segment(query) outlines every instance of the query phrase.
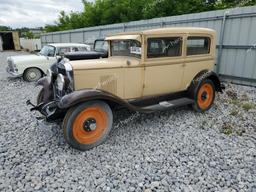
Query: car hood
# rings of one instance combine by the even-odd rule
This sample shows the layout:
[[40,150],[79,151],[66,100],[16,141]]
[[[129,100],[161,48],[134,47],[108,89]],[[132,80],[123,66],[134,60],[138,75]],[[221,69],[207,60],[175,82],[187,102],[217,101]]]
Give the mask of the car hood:
[[46,60],[47,58],[46,56],[38,55],[23,55],[21,56],[11,56],[9,59],[13,61],[16,65],[17,64],[27,63],[31,61],[36,62]]
[[126,67],[129,63],[130,66],[134,65],[138,65],[140,63],[140,59],[139,59],[132,57],[120,57],[116,56],[114,57],[106,58],[102,59],[86,60],[70,61],[70,63],[72,66],[73,70],[80,70],[93,69],[112,68]]

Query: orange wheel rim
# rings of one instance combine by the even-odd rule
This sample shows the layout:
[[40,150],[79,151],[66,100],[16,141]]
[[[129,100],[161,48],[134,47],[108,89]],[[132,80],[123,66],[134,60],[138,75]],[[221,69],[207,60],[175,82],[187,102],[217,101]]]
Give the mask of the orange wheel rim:
[[76,117],[72,128],[73,136],[79,143],[84,144],[90,144],[94,143],[100,139],[100,138],[103,134],[107,126],[107,115],[105,111],[104,112],[101,108],[94,106],[96,107],[91,107],[84,110],[79,113],[77,117]]
[[197,99],[198,106],[202,109],[207,109],[211,104],[213,100],[214,91],[212,85],[208,83],[204,83],[206,84],[203,84],[200,88],[198,92]]

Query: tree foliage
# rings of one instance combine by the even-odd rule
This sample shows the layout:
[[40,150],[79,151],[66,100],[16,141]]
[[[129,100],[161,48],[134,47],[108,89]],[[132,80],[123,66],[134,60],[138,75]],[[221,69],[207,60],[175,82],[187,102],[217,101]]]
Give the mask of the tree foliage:
[[102,25],[109,24],[133,21],[138,20],[155,18],[160,17],[178,15],[212,10],[245,6],[250,5],[256,5],[256,0],[189,0],[185,0],[181,1],[177,0],[97,0],[93,3],[89,2],[86,0],[82,0],[84,8],[84,11],[80,13],[76,12],[72,12],[69,14],[67,14],[62,10],[57,20],[54,25],[45,25],[45,31],[49,32],[73,29]]
[[1,24],[0,29],[0,31],[10,31],[11,29],[11,28],[7,26],[2,26]]
[[35,37],[34,33],[30,31],[26,31],[28,32],[25,32],[24,37],[27,39],[34,39]]

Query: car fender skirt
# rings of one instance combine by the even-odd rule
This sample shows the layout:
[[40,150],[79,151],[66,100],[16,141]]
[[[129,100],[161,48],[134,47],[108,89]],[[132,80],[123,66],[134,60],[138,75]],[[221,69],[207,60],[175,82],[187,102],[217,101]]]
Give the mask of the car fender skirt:
[[126,101],[108,92],[102,90],[92,89],[85,89],[83,90],[75,91],[69,94],[64,96],[60,101],[58,105],[58,107],[62,109],[66,109],[71,107],[77,104],[88,101],[96,100],[100,100],[108,102],[114,103],[127,108],[131,110],[144,112],[145,111],[141,109],[134,106],[130,104]]

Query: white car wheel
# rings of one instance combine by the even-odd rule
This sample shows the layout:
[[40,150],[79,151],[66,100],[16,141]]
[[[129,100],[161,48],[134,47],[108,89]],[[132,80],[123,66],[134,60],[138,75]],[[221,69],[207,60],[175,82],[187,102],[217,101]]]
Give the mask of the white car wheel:
[[42,73],[39,69],[35,68],[30,68],[25,71],[23,76],[25,80],[29,82],[36,81],[42,77]]

